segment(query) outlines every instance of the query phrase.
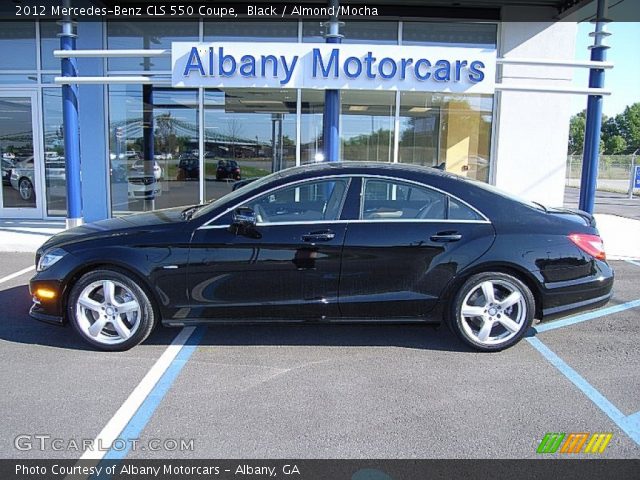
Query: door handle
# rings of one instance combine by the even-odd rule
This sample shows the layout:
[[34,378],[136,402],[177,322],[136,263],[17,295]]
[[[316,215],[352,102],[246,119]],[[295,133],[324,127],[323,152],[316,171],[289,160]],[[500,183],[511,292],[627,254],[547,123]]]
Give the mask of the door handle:
[[328,230],[325,231],[312,232],[302,235],[302,239],[304,242],[329,241],[335,238],[335,232]]
[[450,242],[459,241],[463,236],[457,232],[453,231],[448,231],[446,232],[439,232],[429,238],[435,242],[444,242],[442,243]]

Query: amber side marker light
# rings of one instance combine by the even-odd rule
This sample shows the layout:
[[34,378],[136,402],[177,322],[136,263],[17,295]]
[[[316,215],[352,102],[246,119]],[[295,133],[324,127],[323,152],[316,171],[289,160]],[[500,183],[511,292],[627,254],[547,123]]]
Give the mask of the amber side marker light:
[[56,292],[53,290],[48,289],[44,288],[38,288],[35,292],[35,296],[41,299],[52,299],[56,297]]

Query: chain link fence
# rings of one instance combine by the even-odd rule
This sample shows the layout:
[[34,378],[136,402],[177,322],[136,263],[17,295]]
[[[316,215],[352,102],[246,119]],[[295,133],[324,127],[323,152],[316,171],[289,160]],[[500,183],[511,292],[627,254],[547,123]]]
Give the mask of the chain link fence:
[[[639,164],[640,160],[637,155],[601,155],[599,159],[599,163],[597,185],[597,189],[600,190],[624,193],[628,193],[633,166]],[[566,186],[579,187],[582,170],[582,155],[568,155],[567,159],[566,178]],[[640,189],[635,189],[634,193],[639,195]]]

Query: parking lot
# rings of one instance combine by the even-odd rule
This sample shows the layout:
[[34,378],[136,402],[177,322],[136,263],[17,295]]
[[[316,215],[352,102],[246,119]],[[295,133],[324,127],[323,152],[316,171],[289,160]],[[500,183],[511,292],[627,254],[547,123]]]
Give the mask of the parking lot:
[[[5,458],[79,458],[81,453],[69,447],[69,442],[108,436],[107,429],[124,439],[139,438],[136,448],[108,452],[106,457],[149,458],[529,458],[540,457],[535,451],[546,432],[612,432],[611,442],[599,458],[639,458],[640,449],[640,263],[612,261],[617,276],[613,301],[596,313],[545,324],[518,345],[501,353],[485,354],[470,351],[445,328],[395,325],[305,325],[213,326],[191,330],[158,328],[146,343],[125,353],[99,353],[86,347],[71,329],[42,324],[28,317],[30,302],[27,285],[32,270],[10,277],[33,264],[32,254],[4,254],[0,269],[0,372],[4,389],[0,402],[3,418],[0,439],[0,455]],[[150,394],[143,396],[140,408],[130,408],[157,361],[171,349],[175,354]],[[49,441],[43,450],[35,434],[61,440],[54,449]],[[186,440],[186,451],[165,440]],[[149,449],[150,439],[160,439],[160,449]],[[16,436],[28,439],[16,448]]]

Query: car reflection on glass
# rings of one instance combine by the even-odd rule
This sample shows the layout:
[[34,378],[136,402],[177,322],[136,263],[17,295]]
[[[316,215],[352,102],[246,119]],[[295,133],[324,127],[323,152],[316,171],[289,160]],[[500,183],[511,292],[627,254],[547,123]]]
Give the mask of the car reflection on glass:
[[238,164],[235,160],[219,160],[218,163],[216,173],[216,179],[217,181],[230,179],[233,180],[241,180],[241,170]]
[[152,199],[162,194],[162,189],[161,182],[156,179],[154,175],[137,174],[129,174],[128,181],[128,194],[129,198]]

